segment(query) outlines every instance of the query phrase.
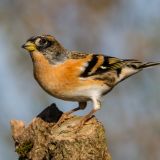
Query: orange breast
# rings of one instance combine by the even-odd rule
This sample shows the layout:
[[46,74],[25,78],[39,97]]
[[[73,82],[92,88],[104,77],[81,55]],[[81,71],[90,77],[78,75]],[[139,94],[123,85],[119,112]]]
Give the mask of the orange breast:
[[72,97],[80,94],[77,92],[81,92],[81,93],[83,97],[83,92],[82,90],[87,88],[89,89],[93,87],[91,86],[98,85],[103,85],[102,82],[94,80],[91,78],[86,79],[88,78],[83,79],[79,78],[79,74],[80,75],[84,65],[90,58],[92,57],[88,56],[84,59],[71,59],[67,60],[63,63],[54,65],[49,63],[47,59],[41,54],[39,52],[35,52],[31,54],[33,55],[32,56],[34,67],[34,74],[35,78],[43,89],[51,95],[58,98],[63,99],[70,100],[75,98]]
[[[32,52],[32,56],[34,67],[34,74],[35,78],[43,89],[50,94],[56,97],[63,96],[65,96],[66,93],[71,91],[84,84],[84,81],[83,83],[79,80],[79,76],[81,68],[79,68],[83,66],[84,60],[79,59],[79,60],[70,59],[65,62],[61,64],[54,65],[50,64],[46,58],[41,54],[38,52],[34,52],[33,54]],[[89,56],[88,59],[90,58]]]

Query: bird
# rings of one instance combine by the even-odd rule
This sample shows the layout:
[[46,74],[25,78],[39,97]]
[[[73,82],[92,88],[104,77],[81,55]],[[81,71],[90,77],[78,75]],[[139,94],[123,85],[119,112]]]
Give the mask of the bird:
[[157,65],[160,65],[160,62],[147,62],[145,63],[138,60],[132,59],[122,59],[114,57],[101,54],[89,53],[82,52],[76,51],[70,51],[64,48],[60,43],[54,36],[50,35],[39,35],[29,38],[21,47],[29,52],[33,63],[33,73],[36,80],[42,88],[44,90],[50,95],[59,99],[67,101],[73,101],[78,102],[78,106],[75,108],[67,112],[65,111],[57,123],[61,124],[66,120],[69,115],[76,111],[85,109],[88,101],[93,101],[93,108],[88,114],[84,115],[79,125],[82,126],[93,116],[96,111],[100,110],[101,106],[101,97],[108,93],[118,84],[129,77],[143,70],[143,69]]

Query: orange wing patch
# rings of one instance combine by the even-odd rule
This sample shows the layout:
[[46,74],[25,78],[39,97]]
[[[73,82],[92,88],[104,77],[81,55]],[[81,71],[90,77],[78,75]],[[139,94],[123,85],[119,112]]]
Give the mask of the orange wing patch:
[[97,56],[98,60],[97,62],[93,67],[89,73],[89,75],[90,75],[96,72],[97,69],[103,64],[104,60],[104,56],[100,55],[101,56]]

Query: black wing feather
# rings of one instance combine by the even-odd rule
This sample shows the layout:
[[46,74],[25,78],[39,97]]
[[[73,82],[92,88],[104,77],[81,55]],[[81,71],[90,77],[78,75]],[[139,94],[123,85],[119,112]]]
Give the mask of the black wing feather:
[[81,77],[87,77],[96,75],[106,73],[108,71],[115,70],[117,71],[117,75],[119,75],[121,72],[122,60],[121,60],[117,58],[108,56],[104,56],[103,62],[96,70],[96,71],[91,74],[90,73],[93,67],[97,64],[98,60],[98,59],[100,55],[93,55],[91,60],[88,62],[88,66],[85,69],[83,73],[81,73]]

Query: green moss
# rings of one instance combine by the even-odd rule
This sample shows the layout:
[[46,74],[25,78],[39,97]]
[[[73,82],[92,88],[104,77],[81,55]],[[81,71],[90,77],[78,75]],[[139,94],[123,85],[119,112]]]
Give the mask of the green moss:
[[28,142],[26,142],[20,145],[16,150],[16,151],[19,155],[23,157],[32,149],[33,145],[29,140]]

